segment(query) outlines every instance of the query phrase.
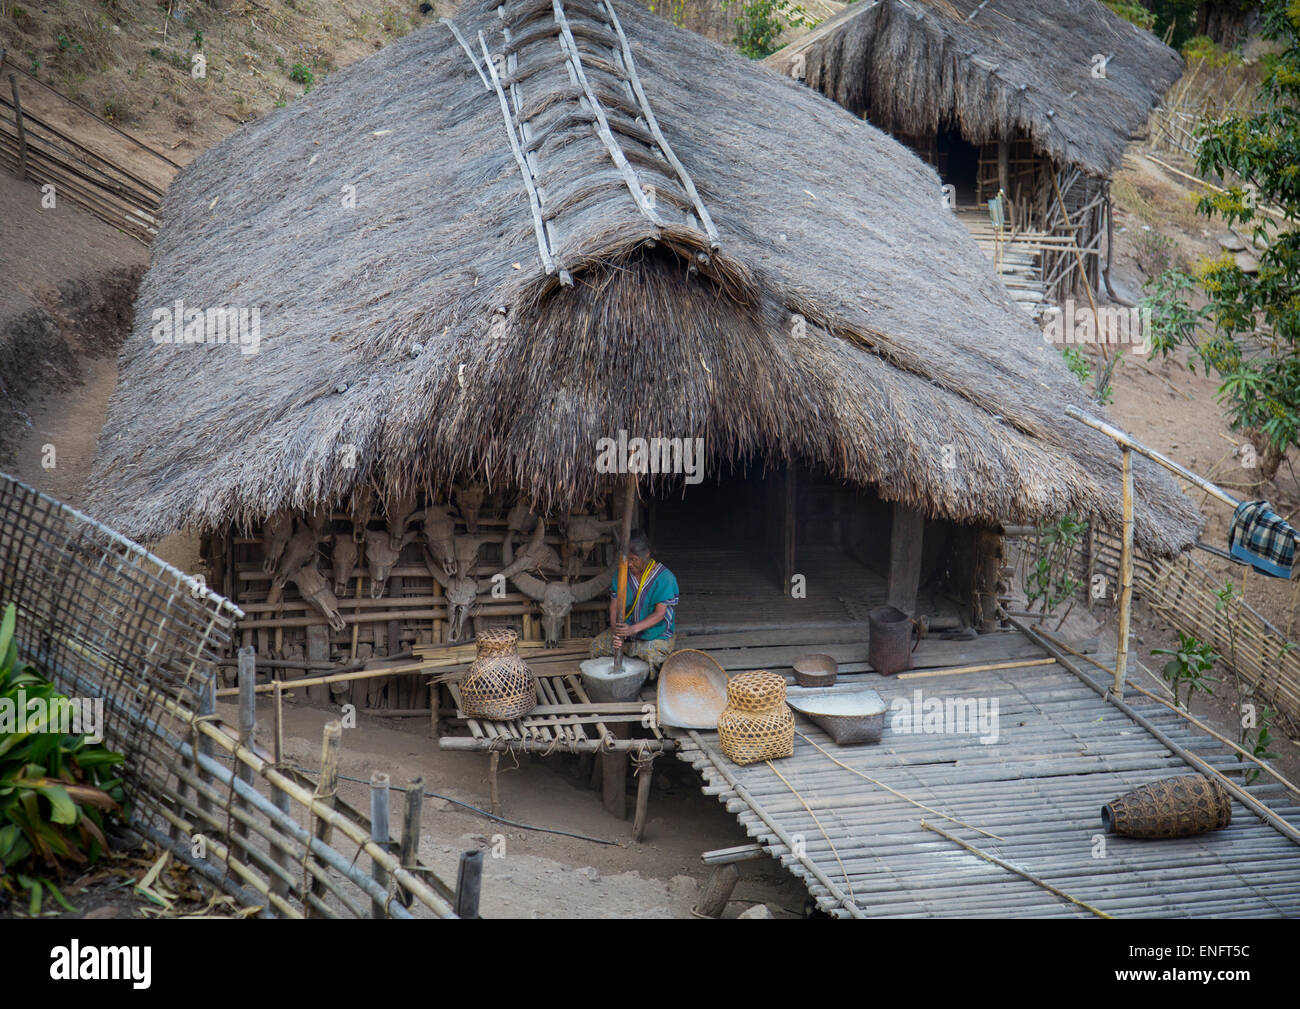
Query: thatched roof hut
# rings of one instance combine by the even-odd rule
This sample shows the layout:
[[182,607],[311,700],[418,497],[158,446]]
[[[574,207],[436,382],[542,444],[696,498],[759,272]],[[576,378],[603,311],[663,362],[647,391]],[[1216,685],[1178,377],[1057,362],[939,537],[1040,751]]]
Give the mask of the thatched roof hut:
[[1181,73],[1182,60],[1158,39],[1092,0],[861,0],[766,60],[782,74],[795,74],[849,110],[896,134],[932,134],[942,123],[955,123],[967,140],[977,144],[1023,135],[1054,161],[1079,168],[1091,176],[1108,178],[1120,164],[1126,144],[1143,128],[1153,105]]
[[[800,461],[935,515],[968,522],[1033,521],[1075,510],[1119,522],[1119,457],[1112,443],[1062,416],[1064,405],[1090,406],[1079,383],[1007,296],[964,229],[943,209],[937,175],[892,139],[807,89],[619,0],[612,0],[627,46],[603,2],[527,0],[507,4],[470,3],[452,23],[428,26],[338,74],[298,102],[240,130],[198,158],[171,184],[97,459],[92,511],[136,538],[154,539],[184,527],[211,529],[342,500],[364,479],[388,495],[470,476],[531,495],[542,508],[579,503],[612,480],[595,467],[598,440],[618,433],[704,439],[710,476],[746,461]],[[1137,542],[1161,554],[1187,548],[1201,525],[1197,511],[1164,474],[1137,459]],[[252,355],[228,345],[155,343],[158,315],[180,298],[191,307],[258,307],[261,343]]]

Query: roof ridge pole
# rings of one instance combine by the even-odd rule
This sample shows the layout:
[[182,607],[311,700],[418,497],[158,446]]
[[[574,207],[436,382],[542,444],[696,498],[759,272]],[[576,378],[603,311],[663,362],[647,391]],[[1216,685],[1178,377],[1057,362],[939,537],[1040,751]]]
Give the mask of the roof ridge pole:
[[532,177],[520,148],[518,138],[515,132],[509,107],[483,34],[480,29],[478,39],[482,48],[487,68],[496,91],[512,151],[517,163],[527,192],[534,221],[534,228],[541,258],[547,274],[556,273],[556,266],[548,247],[539,201]]
[[641,84],[627,38],[612,4],[611,0],[603,0],[603,4],[610,16],[611,23],[620,40],[629,81],[635,93],[649,129],[665,158],[675,171],[687,194],[691,199],[714,249],[719,247],[717,228],[703,203],[689,174],[674,153],[659,127],[651,106]]
[[596,118],[596,132],[606,147],[614,163],[619,169],[638,209],[649,220],[659,229],[667,226],[648,202],[639,177],[612,135],[604,109],[586,77],[579,52],[560,0],[552,0],[552,7],[556,23],[560,29],[560,44]]

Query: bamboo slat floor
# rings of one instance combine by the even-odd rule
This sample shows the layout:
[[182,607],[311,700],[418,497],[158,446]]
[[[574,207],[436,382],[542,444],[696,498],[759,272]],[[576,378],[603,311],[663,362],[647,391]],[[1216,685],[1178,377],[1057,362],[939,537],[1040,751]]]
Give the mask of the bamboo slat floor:
[[[942,667],[906,681],[872,672],[843,675],[839,683],[876,688],[888,703],[943,700],[945,713],[939,720],[891,724],[902,713],[890,710],[881,744],[841,747],[800,714],[793,758],[739,767],[721,753],[716,732],[682,736],[678,755],[703,774],[705,794],[715,794],[754,839],[806,884],[821,909],[837,917],[1092,917],[1093,913],[921,826],[922,819],[1108,915],[1147,917],[1288,917],[1300,915],[1300,848],[1234,800],[1232,825],[1218,832],[1176,840],[1134,840],[1102,833],[1101,805],[1142,783],[1193,771],[1186,762],[1060,664],[942,676]],[[1175,743],[1199,756],[1240,784],[1242,766],[1222,745],[1171,711],[1134,693],[1128,703]],[[1292,823],[1300,823],[1295,797],[1263,776],[1246,791]],[[974,732],[956,732],[957,701],[985,704],[987,743]],[[1028,638],[1002,633],[1008,654],[1018,654]],[[930,808],[925,811],[858,775],[865,775]],[[931,727],[947,732],[903,731]]]

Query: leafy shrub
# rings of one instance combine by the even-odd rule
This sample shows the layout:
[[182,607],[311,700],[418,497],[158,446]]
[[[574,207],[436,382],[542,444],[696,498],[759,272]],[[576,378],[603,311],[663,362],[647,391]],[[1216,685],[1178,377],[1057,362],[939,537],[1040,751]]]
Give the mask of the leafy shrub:
[[310,91],[315,81],[314,72],[304,64],[300,63],[295,63],[291,68],[288,75],[290,80],[303,85],[305,91]]
[[[1205,675],[1221,657],[1212,648],[1210,644],[1200,641],[1197,637],[1179,632],[1179,646],[1175,649],[1152,649],[1152,655],[1167,655],[1172,657],[1163,666],[1162,674],[1174,693],[1175,703],[1186,708],[1193,693],[1199,690],[1212,696],[1213,691],[1208,684],[1218,681]],[[1185,696],[1180,699],[1180,691],[1185,687]]]
[[1123,0],[1102,0],[1105,6],[1118,15],[1146,30],[1151,30],[1155,24],[1155,14],[1138,3],[1130,3]]
[[[61,874],[63,863],[83,865],[100,859],[109,847],[103,831],[106,815],[122,814],[125,799],[120,778],[111,769],[124,758],[85,737],[44,730],[38,715],[30,715],[23,731],[0,731],[0,890],[13,895],[25,890],[29,895],[29,912],[38,915],[46,892],[66,907],[70,906],[47,873]],[[0,701],[9,712],[40,699],[46,712],[68,700],[30,666],[18,662],[15,637],[16,609],[10,603],[0,623]]]

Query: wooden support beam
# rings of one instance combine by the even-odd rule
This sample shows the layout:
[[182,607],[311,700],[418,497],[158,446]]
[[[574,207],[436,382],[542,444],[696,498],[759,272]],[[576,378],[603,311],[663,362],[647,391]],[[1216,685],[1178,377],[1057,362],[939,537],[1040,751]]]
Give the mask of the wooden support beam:
[[27,148],[23,113],[15,74],[10,72],[9,77],[13,99],[18,150],[17,178],[21,181],[25,181],[27,174]]
[[726,863],[717,866],[710,875],[698,904],[694,910],[700,917],[717,919],[721,917],[739,880],[739,873],[734,864]]
[[888,603],[909,614],[915,611],[919,588],[925,518],[923,513],[900,502],[895,502],[893,508],[888,579]]

